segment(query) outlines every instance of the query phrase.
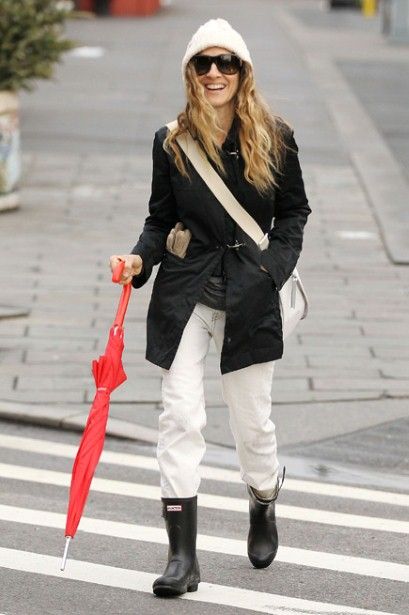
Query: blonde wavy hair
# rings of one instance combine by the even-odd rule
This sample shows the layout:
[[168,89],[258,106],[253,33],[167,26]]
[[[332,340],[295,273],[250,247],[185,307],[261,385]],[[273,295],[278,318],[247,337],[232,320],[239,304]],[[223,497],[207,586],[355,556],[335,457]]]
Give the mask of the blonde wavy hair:
[[[261,195],[265,195],[273,187],[278,187],[279,183],[276,176],[282,174],[286,146],[284,133],[286,128],[293,132],[290,124],[280,117],[271,112],[268,105],[255,86],[254,74],[250,64],[243,62],[240,74],[240,80],[235,102],[235,114],[239,120],[239,137],[241,154],[245,162],[244,175],[246,180],[255,187]],[[205,96],[204,87],[197,78],[194,68],[189,62],[186,68],[186,89],[187,101],[185,109],[177,116],[178,126],[169,132],[164,142],[164,149],[173,156],[176,167],[182,175],[190,179],[183,160],[176,138],[188,130],[194,139],[198,139],[208,155],[222,175],[226,177],[226,172],[220,154],[221,148],[217,141],[217,136],[225,133],[219,125],[216,112]]]

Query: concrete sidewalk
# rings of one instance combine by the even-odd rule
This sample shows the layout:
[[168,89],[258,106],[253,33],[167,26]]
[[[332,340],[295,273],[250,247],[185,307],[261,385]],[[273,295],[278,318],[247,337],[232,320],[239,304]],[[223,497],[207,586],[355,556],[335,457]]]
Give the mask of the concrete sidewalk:
[[[402,460],[399,445],[406,432],[394,423],[408,416],[409,380],[408,267],[395,264],[408,262],[407,215],[408,178],[404,171],[409,150],[409,135],[402,132],[395,138],[381,120],[392,108],[403,125],[408,112],[400,76],[409,66],[407,48],[388,45],[379,32],[379,20],[367,21],[357,11],[327,13],[320,2],[303,1],[214,3],[180,0],[150,19],[102,19],[70,22],[69,34],[85,45],[100,45],[106,51],[100,60],[67,56],[54,83],[41,83],[35,94],[22,95],[24,170],[22,210],[2,215],[1,267],[2,303],[30,310],[27,316],[0,319],[0,417],[82,430],[94,393],[89,363],[104,350],[108,329],[114,315],[120,290],[110,282],[108,255],[128,251],[139,236],[147,210],[151,170],[151,147],[154,131],[173,118],[184,103],[179,65],[189,36],[207,18],[222,15],[242,32],[252,53],[258,84],[274,110],[294,125],[308,197],[313,211],[306,229],[304,249],[299,266],[310,297],[311,313],[286,345],[284,358],[278,362],[273,390],[273,414],[282,451],[297,455],[330,455],[329,441],[344,436],[348,461],[362,461],[355,439],[359,429],[361,447],[372,446],[374,427],[384,424],[385,437],[369,464],[404,472],[409,469],[409,459]],[[124,361],[129,380],[113,394],[109,432],[114,435],[155,443],[157,419],[161,408],[160,369],[145,361],[145,321],[153,280],[133,294],[126,323],[126,349]],[[207,426],[203,432],[208,442],[232,448],[233,444],[220,388],[218,359],[213,346],[206,365]],[[382,79],[397,77],[394,98],[386,97]],[[363,81],[356,78],[365,67],[375,67]],[[372,106],[366,104],[365,92],[372,91]]]

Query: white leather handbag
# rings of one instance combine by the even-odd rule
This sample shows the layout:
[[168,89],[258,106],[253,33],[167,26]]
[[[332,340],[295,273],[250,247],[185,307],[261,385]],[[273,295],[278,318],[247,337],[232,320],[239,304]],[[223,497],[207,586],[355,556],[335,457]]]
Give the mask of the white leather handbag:
[[[210,164],[203,151],[189,133],[187,132],[177,138],[178,143],[198,173],[206,183],[217,199],[229,214],[242,229],[257,245],[262,250],[267,249],[269,242],[268,232],[265,234],[256,222],[240,204],[228,188],[222,179]],[[307,316],[308,308],[308,298],[296,267],[279,292],[280,307],[284,340],[292,332],[300,320]],[[171,130],[177,126],[176,120],[166,125]]]

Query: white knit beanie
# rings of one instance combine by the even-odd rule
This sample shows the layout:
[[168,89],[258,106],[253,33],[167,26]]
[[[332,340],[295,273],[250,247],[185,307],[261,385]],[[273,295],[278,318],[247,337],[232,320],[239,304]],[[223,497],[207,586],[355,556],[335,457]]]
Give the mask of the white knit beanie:
[[221,47],[229,50],[248,63],[253,66],[249,51],[242,37],[225,19],[219,18],[212,19],[200,26],[193,36],[188,44],[185,54],[182,61],[182,75],[185,80],[185,73],[186,65],[192,57],[205,49],[209,47]]

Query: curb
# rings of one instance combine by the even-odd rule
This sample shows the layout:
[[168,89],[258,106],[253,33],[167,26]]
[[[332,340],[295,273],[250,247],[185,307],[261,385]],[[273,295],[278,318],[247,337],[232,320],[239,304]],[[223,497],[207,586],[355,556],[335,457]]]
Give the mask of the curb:
[[29,315],[32,309],[21,306],[6,305],[0,304],[0,320],[2,319],[20,317]]
[[[384,489],[396,489],[400,492],[407,493],[402,487],[408,476],[386,472],[377,472],[372,468],[354,464],[345,464],[333,461],[283,452],[280,456],[281,464],[292,468],[292,475],[307,480],[313,480],[322,479],[319,469],[325,466],[328,474],[327,481],[331,482],[339,480],[342,484],[346,484]],[[27,409],[27,404],[22,404],[6,401],[0,401],[0,420],[16,420],[21,423],[59,428],[69,431],[82,433],[88,414],[81,412],[73,413],[73,409],[51,406],[45,408],[40,405],[31,404]],[[122,420],[109,418],[107,428],[107,437],[126,439],[146,444],[157,445],[157,434],[156,430]],[[239,465],[234,447],[208,442],[203,462],[217,467],[228,468],[239,471]]]
[[[77,432],[83,432],[86,422],[88,416],[88,412],[75,412],[72,408],[59,406],[49,406],[38,404],[26,404],[9,401],[0,401],[0,419],[7,420],[13,420],[23,423],[34,425],[39,425]],[[110,417],[109,416],[106,431],[107,436],[143,442],[151,444],[157,444],[157,431],[153,429],[127,421]]]
[[0,194],[0,212],[8,212],[16,210],[20,207],[20,200],[18,190],[7,194]]

